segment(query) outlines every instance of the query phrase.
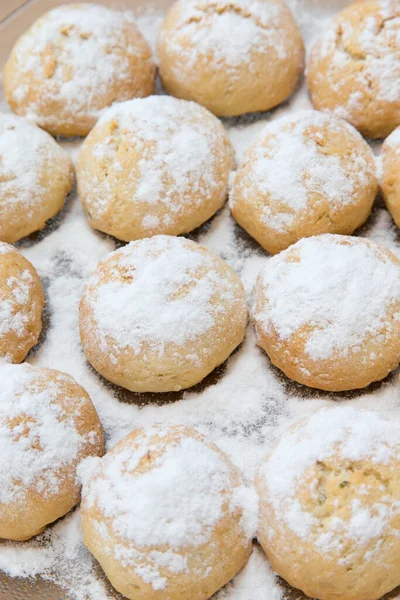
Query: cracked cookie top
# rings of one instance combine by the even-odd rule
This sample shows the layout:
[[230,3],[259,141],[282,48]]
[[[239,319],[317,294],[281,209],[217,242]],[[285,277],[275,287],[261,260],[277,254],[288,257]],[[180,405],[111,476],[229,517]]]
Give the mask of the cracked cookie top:
[[80,485],[76,478],[77,465],[85,457],[103,455],[104,443],[102,428],[93,404],[84,389],[79,386],[71,376],[54,370],[34,367],[28,364],[10,365],[0,363],[1,386],[0,397],[0,537],[4,539],[24,540],[43,531],[44,526],[67,513],[80,500]]
[[[400,462],[400,438],[398,426],[375,413],[345,407],[332,410],[321,410],[285,433],[262,467],[259,474],[259,485],[271,504],[276,515],[277,523],[270,522],[269,535],[282,523],[300,538],[312,537],[317,547],[327,551],[341,552],[345,545],[345,539],[349,538],[355,542],[366,543],[371,539],[379,537],[395,515],[400,515],[400,501],[394,502],[390,492],[391,472],[394,466]],[[400,484],[400,476],[395,478]]]
[[321,389],[336,391],[361,388],[384,377],[400,363],[400,262],[391,252],[377,243],[363,238],[326,234],[303,239],[271,259],[258,277],[254,315],[258,343],[268,354],[274,364],[297,382]]
[[229,265],[205,248],[185,238],[160,235],[136,241],[112,253],[101,262],[86,286],[80,306],[80,325],[82,342],[88,360],[106,378],[133,391],[170,391],[184,389],[201,380],[226,358],[243,339],[247,320],[247,308],[243,287],[239,278]]
[[227,198],[229,173],[234,162],[234,153],[223,126],[217,118],[204,108],[196,104],[166,96],[152,96],[147,98],[118,103],[106,111],[83,144],[79,157],[77,169],[79,192],[92,226],[125,241],[130,241],[158,234],[179,235],[195,229],[212,216],[223,204]]
[[96,122],[104,108],[115,102],[149,95],[153,91],[155,69],[148,44],[136,27],[130,13],[121,12],[99,5],[79,3],[57,7],[39,18],[25,34],[21,36],[15,45],[5,67],[4,82],[7,100],[13,111],[33,121],[53,134],[64,135],[86,135]]
[[365,221],[369,214],[377,191],[377,185],[373,155],[367,144],[353,127],[341,119],[315,111],[301,111],[290,116],[269,123],[249,148],[235,179],[230,201],[233,216],[268,252],[277,253],[302,238],[321,233],[351,233]]
[[272,562],[272,566],[293,585],[305,591],[309,596],[323,598],[378,598],[397,585],[400,525],[400,436],[397,422],[388,420],[378,413],[347,407],[338,407],[320,410],[284,433],[279,442],[262,465],[257,478],[257,486],[260,496],[260,521],[258,537]]
[[290,11],[283,0],[179,0],[172,7],[166,17],[158,42],[158,50],[161,76],[167,91],[181,98],[195,100],[219,116],[234,115],[268,109],[280,103],[294,90],[303,66],[303,45],[300,33]]
[[[161,598],[205,598],[196,591],[205,588],[211,593],[220,587],[227,566],[248,556],[250,543],[257,526],[257,498],[255,492],[244,486],[239,473],[219,449],[194,430],[184,426],[154,425],[146,429],[139,427],[116,445],[102,460],[90,459],[82,468],[84,478],[82,511],[84,538],[90,544],[96,557],[108,556],[106,563],[112,574],[117,570],[126,569],[132,590],[148,584],[151,592]],[[235,550],[233,560],[230,555],[232,546]]]
[[400,122],[400,6],[398,2],[387,0],[366,0],[351,5],[338,14],[315,45],[310,55],[307,70],[309,87],[314,106],[319,109],[332,111],[350,122],[365,135],[372,138],[386,137]]

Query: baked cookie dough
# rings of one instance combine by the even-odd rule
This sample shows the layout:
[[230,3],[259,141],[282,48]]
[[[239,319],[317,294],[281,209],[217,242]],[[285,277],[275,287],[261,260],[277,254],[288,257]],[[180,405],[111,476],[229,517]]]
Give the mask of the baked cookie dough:
[[126,242],[158,234],[177,235],[191,231],[209,219],[224,203],[227,197],[229,175],[234,163],[234,153],[223,127],[217,118],[199,105],[165,96],[155,96],[144,99],[138,99],[116,105],[107,111],[83,144],[78,161],[77,169],[79,192],[91,226]]
[[400,584],[399,562],[400,558],[400,439],[397,419],[387,420],[378,413],[346,407],[336,407],[319,411],[282,435],[280,441],[262,465],[256,483],[260,498],[260,515],[258,539],[270,559],[273,570],[293,586],[302,590],[308,597],[323,600],[377,600]]
[[219,116],[232,116],[250,112],[265,111],[281,103],[294,91],[303,70],[304,52],[302,37],[290,10],[282,0],[233,0],[178,0],[167,13],[158,41],[158,53],[161,79],[165,88],[171,95],[198,102]]
[[252,540],[257,524],[257,499],[255,493],[244,486],[240,474],[226,456],[203,436],[188,427],[180,426],[154,426],[147,429],[135,430],[122,440],[102,460],[87,461],[94,470],[85,476],[82,494],[82,526],[85,544],[101,565],[114,587],[130,600],[207,600],[245,565],[251,553]]
[[381,189],[386,205],[392,216],[397,226],[400,227],[400,126],[386,139],[382,147],[381,160],[382,171],[381,176]]
[[258,345],[265,350],[272,362],[290,378],[300,383],[323,390],[338,391],[362,388],[387,376],[400,363],[400,261],[388,250],[375,242],[361,238],[327,234],[301,240],[269,261],[258,277],[254,315]]
[[8,362],[17,363],[22,362],[30,349],[37,343],[42,327],[42,314],[44,303],[44,295],[40,279],[33,265],[15,249],[10,245],[0,242],[0,364],[3,358]]
[[80,487],[76,478],[77,465],[84,457],[102,455],[104,448],[102,429],[96,412],[87,394],[70,376],[54,370],[32,367],[28,364],[12,365],[0,363],[0,482],[0,538],[15,540],[25,540],[42,532],[46,525],[66,514],[80,500]]
[[18,39],[4,68],[3,80],[7,100],[12,110],[34,122],[54,135],[71,136],[85,136],[97,121],[103,109],[114,102],[150,95],[154,88],[155,67],[152,60],[151,51],[146,41],[136,27],[131,14],[114,10],[101,5],[86,3],[76,3],[57,7],[44,14]]
[[268,124],[247,151],[242,165],[236,175],[230,201],[232,213],[237,222],[271,254],[278,253],[302,238],[322,233],[350,234],[364,223],[370,213],[373,202],[378,190],[374,158],[370,147],[353,127],[341,119],[315,111],[301,111]]
[[308,61],[307,76],[312,102],[317,109],[334,112],[338,116],[345,118],[364,135],[371,138],[380,138],[385,137],[400,124],[400,3],[383,0],[362,0],[347,7],[337,15],[313,47]]
[[114,383],[136,392],[159,392],[176,391],[193,386],[226,360],[231,353],[242,341],[245,334],[248,312],[242,284],[238,276],[229,265],[205,248],[187,239],[164,236],[150,238],[134,242],[112,253],[100,263],[86,286],[80,305],[80,324],[81,340],[87,359],[102,376]]
[[12,243],[44,227],[47,221],[61,210],[66,196],[72,188],[74,176],[73,165],[68,155],[54,140],[51,136],[41,129],[23,119],[11,114],[0,113],[0,240]]

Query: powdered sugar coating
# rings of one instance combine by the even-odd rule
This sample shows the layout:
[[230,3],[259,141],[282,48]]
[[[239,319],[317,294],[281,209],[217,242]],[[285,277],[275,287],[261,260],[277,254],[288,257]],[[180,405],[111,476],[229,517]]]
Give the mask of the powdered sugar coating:
[[158,54],[160,66],[160,73],[165,89],[174,96],[198,102],[219,116],[229,116],[269,109],[278,104],[291,94],[296,85],[303,67],[303,45],[300,33],[290,11],[283,0],[239,0],[231,2],[224,0],[177,0],[167,13],[158,41]]
[[257,500],[254,492],[244,486],[233,466],[219,450],[196,432],[182,426],[166,427],[159,425],[133,433],[122,441],[102,459],[83,485],[83,524],[91,522],[107,552],[125,567],[133,568],[138,576],[156,590],[165,589],[169,583],[164,571],[170,574],[184,573],[187,578],[195,565],[191,554],[198,549],[202,557],[201,570],[194,572],[201,581],[215,567],[213,553],[204,552],[205,545],[217,548],[217,526],[224,520],[230,528],[240,526],[243,546],[248,544],[254,535],[257,522]]
[[[65,394],[67,385],[73,380],[68,376],[58,372],[35,369],[28,365],[12,365],[0,364],[1,387],[0,393],[0,516],[8,505],[23,506],[30,494],[38,494],[46,499],[59,494],[66,480],[66,469],[73,469],[81,455],[91,447],[95,448],[99,441],[99,430],[90,431],[85,439],[77,430],[76,419],[83,418],[81,412],[88,400],[84,394],[80,397],[73,395],[69,398]],[[68,410],[63,406],[65,402],[69,403]]]
[[36,342],[39,336],[41,328],[41,317],[43,306],[43,292],[39,278],[33,266],[16,250],[10,245],[0,242],[0,356],[8,362],[21,362],[29,350]]
[[70,5],[62,5],[43,15],[17,43],[6,68],[6,84],[7,98],[13,109],[52,132],[68,135],[87,133],[99,117],[103,109],[117,99],[121,101],[137,96],[145,96],[152,92],[154,71],[150,50],[134,23],[133,15],[128,12],[121,12],[104,6],[87,3],[79,3]]
[[[400,439],[397,425],[376,413],[347,407],[338,407],[327,410],[320,410],[291,429],[287,430],[260,469],[258,479],[261,501],[268,501],[274,512],[274,518],[264,524],[268,539],[273,540],[275,531],[285,526],[298,537],[313,544],[330,561],[336,555],[342,556],[342,564],[351,564],[351,560],[356,560],[349,549],[349,542],[357,547],[357,553],[368,547],[369,553],[365,557],[366,562],[379,558],[380,539],[394,532],[396,515],[400,515],[400,499],[396,495],[395,487],[387,487],[378,481],[381,468],[387,469],[396,468],[400,460]],[[331,506],[331,496],[337,497],[330,515],[317,508],[325,501]],[[354,492],[348,504],[339,496],[347,494],[341,491],[350,486]],[[328,479],[338,477],[336,484],[323,483],[325,474]],[[306,481],[309,488],[309,494],[302,493]],[[373,479],[368,479],[371,471],[375,474]],[[326,497],[322,498],[324,484]],[[359,477],[357,486],[357,472]]]
[[193,229],[217,211],[223,204],[227,196],[228,178],[233,159],[233,153],[221,123],[205,109],[195,104],[164,96],[154,96],[144,99],[138,99],[114,105],[105,113],[84,145],[79,159],[78,176],[80,191],[87,211],[94,226],[127,241],[160,233],[179,234]]
[[[4,335],[13,332],[22,339],[27,332],[30,321],[30,315],[23,310],[28,307],[30,299],[30,285],[33,281],[33,277],[28,270],[24,270],[21,274],[19,278],[12,276],[8,277],[5,283],[7,287],[11,289],[11,293],[4,297],[0,305],[0,335]],[[17,308],[18,305],[23,305],[22,310]]]
[[[93,313],[94,324],[104,345],[103,351],[107,353],[112,361],[117,361],[119,353],[127,347],[136,354],[148,350],[162,354],[169,344],[183,348],[187,342],[198,339],[214,326],[220,315],[229,308],[233,307],[237,301],[229,280],[222,277],[214,269],[215,258],[209,253],[199,251],[197,245],[187,240],[165,236],[151,238],[132,243],[110,254],[104,262],[104,266],[112,265],[109,280],[102,270],[102,263],[87,285],[86,295]],[[204,349],[198,347],[199,356],[193,356],[193,361],[197,362]]]
[[225,360],[242,341],[245,333],[248,313],[242,283],[234,271],[222,260],[204,248],[189,240],[170,236],[156,236],[134,242],[111,254],[101,262],[85,289],[80,305],[80,324],[81,340],[88,360],[105,378],[132,391],[141,392],[164,392],[185,389],[198,383]]
[[[353,204],[358,204],[363,191],[368,185],[374,187],[375,171],[372,153],[366,144],[360,147],[361,137],[352,127],[343,121],[316,111],[302,111],[274,121],[266,126],[247,151],[242,168],[238,172],[231,199],[231,207],[235,208],[235,192],[249,201],[258,194],[265,199],[260,218],[264,225],[278,232],[288,232],[298,227],[298,220],[305,211],[309,211],[309,221],[318,204],[329,204],[333,214],[341,208]],[[347,140],[346,146],[332,144],[335,139]],[[365,202],[370,206],[373,199],[373,195]]]
[[369,0],[365,2],[355,3],[336,16],[313,49],[308,67],[309,80],[312,98],[316,108],[332,110],[338,115],[348,120],[369,137],[385,137],[400,123],[400,12],[398,3],[391,0]]
[[304,328],[310,328],[305,338],[304,350],[310,359],[315,361],[329,359],[334,355],[344,357],[360,350],[367,336],[378,335],[382,344],[394,334],[394,324],[400,320],[398,309],[400,294],[400,273],[399,264],[391,254],[378,244],[363,239],[344,236],[324,235],[302,240],[284,252],[271,259],[259,278],[258,294],[265,296],[265,304],[261,300],[255,313],[256,325],[262,331],[275,331],[281,341],[285,342]]
[[[72,185],[73,169],[68,156],[47,133],[23,119],[11,114],[0,113],[0,239],[11,243],[33,231],[62,206],[66,194]],[[49,203],[48,194],[54,195],[53,201]]]
[[[209,58],[216,65],[231,69],[245,63],[252,70],[251,56],[253,52],[267,52],[273,47],[280,58],[286,58],[286,39],[283,31],[277,32],[274,28],[280,25],[280,20],[282,9],[282,3],[274,1],[267,3],[254,0],[239,0],[229,4],[224,0],[210,2],[195,0],[190,0],[181,3],[182,9],[176,24],[174,34],[169,37],[165,34],[165,41],[168,47],[173,47],[176,42],[175,35],[188,37],[191,41],[195,50],[188,48],[188,67],[198,59],[198,55]],[[207,23],[207,27],[198,27],[198,23],[203,20]],[[178,41],[180,50],[186,51]]]
[[[267,53],[273,51],[281,60],[286,57],[289,43],[287,31],[282,27],[281,21],[285,6],[278,0],[267,2],[256,0],[237,0],[230,2],[223,0],[185,0],[177,3],[180,9],[176,11],[178,15],[173,31],[162,31],[160,40],[166,47],[167,51],[182,53],[187,61],[186,65],[189,70],[200,59],[207,59],[215,67],[223,68],[231,71],[233,77],[239,77],[238,67],[245,65],[251,70],[255,67],[251,59],[254,53]],[[185,78],[186,72],[176,68],[175,73],[178,78]],[[190,39],[190,45],[181,43],[184,38]]]

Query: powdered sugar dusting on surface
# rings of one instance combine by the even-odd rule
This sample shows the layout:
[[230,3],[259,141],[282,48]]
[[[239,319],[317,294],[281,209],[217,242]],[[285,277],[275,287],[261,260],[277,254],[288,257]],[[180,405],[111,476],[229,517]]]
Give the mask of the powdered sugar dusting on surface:
[[[219,314],[237,301],[230,288],[231,282],[215,271],[215,260],[211,254],[200,253],[194,244],[179,238],[171,238],[167,236],[158,236],[129,244],[112,254],[94,274],[88,284],[86,298],[93,313],[93,319],[106,353],[110,355],[110,360],[117,360],[119,351],[130,347],[135,353],[142,352],[144,344],[150,344],[150,351],[156,350],[162,355],[166,344],[175,344],[183,347],[188,340],[193,340],[204,334],[214,326]],[[115,264],[108,279],[107,272],[108,260]]]
[[[342,469],[345,477],[348,469],[362,461],[370,461],[375,469],[394,461],[395,465],[400,459],[400,441],[397,424],[383,418],[376,413],[347,407],[337,407],[328,411],[318,411],[294,429],[286,432],[267,460],[261,467],[259,475],[261,489],[265,491],[277,515],[278,523],[282,520],[299,537],[310,537],[318,548],[325,552],[341,550],[341,538],[356,540],[359,545],[367,545],[373,538],[379,538],[390,525],[391,520],[400,512],[400,503],[391,497],[389,492],[381,494],[381,499],[368,506],[369,493],[360,489],[357,496],[351,500],[350,520],[346,522],[338,517],[326,521],[322,530],[318,528],[318,515],[307,509],[308,505],[297,498],[296,493],[307,472],[312,468],[334,459],[338,473]],[[319,492],[310,487],[312,497]],[[269,535],[273,535],[274,528],[271,526]]]
[[[324,146],[325,131],[340,135],[349,135],[357,144],[359,135],[356,131],[345,123],[316,111],[299,111],[282,119],[268,124],[250,148],[244,160],[244,174],[240,171],[239,186],[242,194],[249,198],[258,192],[266,198],[263,217],[266,225],[278,231],[285,231],[293,225],[298,214],[307,208],[312,197],[312,203],[316,204],[316,197],[342,207],[358,200],[357,190],[374,180],[374,169],[372,161],[368,162],[364,156],[355,148],[343,158],[337,154],[321,151],[321,142]],[[279,207],[279,212],[275,215],[271,210],[269,203]],[[233,192],[231,200],[233,206],[235,197]]]
[[334,352],[341,356],[346,356],[359,347],[367,335],[381,336],[384,345],[386,335],[393,335],[390,320],[400,321],[400,313],[391,314],[391,309],[397,306],[400,296],[400,266],[377,246],[352,237],[327,235],[304,239],[272,259],[260,276],[259,291],[260,297],[267,300],[258,310],[255,316],[257,324],[264,332],[275,330],[281,340],[288,340],[305,325],[313,327],[307,338],[304,349],[312,360],[329,359]]
[[[0,209],[2,217],[0,227],[0,239],[9,239],[9,225],[6,217],[15,222],[15,213],[19,211],[23,218],[30,219],[35,213],[37,207],[40,211],[40,206],[46,191],[42,185],[43,175],[50,169],[57,171],[58,165],[62,151],[50,136],[41,129],[14,115],[4,113],[0,113]],[[61,161],[63,166],[65,161]]]
[[[267,452],[287,427],[321,407],[336,405],[331,395],[307,390],[289,382],[271,367],[264,353],[257,348],[253,328],[250,324],[244,343],[230,359],[218,380],[199,389],[187,390],[174,403],[151,395],[140,409],[134,395],[124,395],[107,386],[87,365],[79,341],[78,306],[84,285],[97,266],[97,262],[115,248],[115,241],[90,229],[78,200],[74,197],[63,214],[37,240],[20,243],[21,250],[34,264],[46,284],[50,322],[44,341],[28,359],[32,364],[56,368],[71,374],[89,393],[97,409],[106,432],[108,449],[133,429],[160,421],[166,424],[182,423],[194,427],[210,438],[230,457],[249,484]],[[73,514],[60,521],[37,540],[21,544],[0,544],[0,568],[16,577],[39,574],[52,582],[59,582],[74,600],[104,600],[118,597],[105,585],[103,576],[82,544],[78,509]],[[194,235],[194,239],[228,261],[242,278],[250,305],[253,301],[253,289],[259,271],[267,264],[270,257],[238,229],[225,206],[213,220]],[[217,595],[218,600],[281,600],[291,597],[287,589],[283,589],[270,568],[263,552],[257,546],[246,568]],[[240,161],[246,148],[267,123],[287,113],[312,108],[304,84],[287,103],[268,114],[225,120],[224,124]],[[378,410],[390,415],[394,422],[400,415],[400,400],[396,375],[373,388],[351,394],[336,394],[335,400],[341,399],[341,405]],[[322,30],[333,14],[346,4],[346,0],[324,3],[313,0],[290,0],[290,5],[309,45]],[[400,257],[400,242],[398,232],[385,208],[379,204],[361,234],[382,243]],[[139,27],[151,37],[157,31],[146,10],[136,20]],[[64,144],[73,157],[77,155],[80,143],[71,141]],[[17,580],[12,583],[14,590],[20,584]],[[3,574],[2,583],[8,580]]]
[[[233,74],[238,67],[254,68],[251,58],[256,54],[269,52],[277,55],[279,59],[285,59],[289,42],[288,35],[281,22],[286,14],[280,1],[274,0],[267,3],[256,0],[236,0],[232,2],[218,0],[211,5],[201,0],[182,0],[180,4],[180,12],[173,29],[161,34],[161,39],[168,52],[184,54],[188,67],[201,57],[217,67],[222,64],[224,69],[231,70]],[[177,78],[185,75],[180,69],[175,68]],[[185,44],[185,40],[191,40],[190,45]]]
[[28,124],[23,120],[13,115],[0,114],[0,167],[1,197],[0,206],[3,214],[15,203],[21,203],[26,211],[31,215],[32,207],[40,200],[43,189],[41,185],[41,173],[45,165],[51,158],[52,141],[43,131]]
[[[6,335],[13,331],[19,338],[23,338],[27,333],[30,321],[29,291],[30,285],[33,280],[31,273],[25,269],[18,278],[14,276],[7,278],[0,298],[0,335]],[[7,292],[4,288],[7,287]]]
[[[56,120],[52,124],[51,115],[47,114],[44,119],[41,108],[41,102],[59,102],[66,105],[70,114],[95,118],[100,117],[102,100],[96,103],[93,97],[106,98],[115,91],[115,94],[132,80],[132,57],[137,58],[138,50],[132,43],[124,49],[122,45],[127,28],[135,26],[133,16],[130,12],[123,12],[102,6],[82,3],[78,7],[65,5],[56,8],[48,13],[45,20],[40,20],[33,28],[34,35],[26,36],[20,41],[16,49],[16,55],[21,73],[26,78],[43,80],[38,101],[32,94],[29,85],[22,83],[13,89],[13,99],[18,103],[27,103],[27,118],[35,122],[57,126]],[[129,95],[125,94],[119,100],[128,99]],[[92,98],[92,102],[88,102],[87,98]]]
[[[110,191],[110,173],[118,174],[124,168],[119,160],[126,157],[118,153],[121,141],[131,145],[137,158],[132,167],[132,171],[122,186],[122,192],[131,196],[133,205],[146,206],[147,212],[142,221],[142,227],[150,230],[160,225],[166,227],[176,222],[189,207],[197,206],[200,210],[205,200],[216,195],[223,203],[227,190],[226,163],[230,157],[230,149],[223,129],[217,119],[196,104],[164,96],[155,96],[129,101],[115,105],[105,112],[98,124],[99,128],[111,124],[115,131],[93,146],[92,152],[99,165],[107,161],[109,177],[104,181],[86,174],[82,165],[80,186],[87,199],[91,214],[101,216],[109,211]],[[157,210],[166,211],[165,215],[153,215]]]
[[[214,529],[227,510],[235,511],[239,508],[251,526],[243,530],[243,544],[253,538],[257,521],[257,506],[249,490],[244,491],[244,486],[236,482],[233,468],[215,449],[206,442],[183,429],[158,426],[140,432],[136,439],[124,442],[101,461],[83,486],[83,505],[87,521],[96,527],[106,551],[112,553],[125,566],[131,566],[143,580],[152,585],[154,589],[164,589],[168,586],[166,578],[160,576],[159,569],[164,566],[174,573],[188,570],[189,551],[211,541]],[[101,522],[89,511],[94,508],[111,523],[113,534],[119,542],[112,547],[107,528],[101,527]],[[160,552],[151,548],[168,547],[168,551]],[[143,468],[142,461],[151,457],[151,462]],[[205,575],[212,564],[203,564]]]
[[[11,335],[16,337],[14,343],[17,347],[19,343],[26,345],[26,339],[32,338],[32,324],[36,316],[38,300],[31,300],[31,290],[36,283],[28,264],[25,269],[19,263],[19,270],[15,275],[11,274],[8,264],[8,255],[11,253],[17,254],[13,247],[0,241],[0,269],[1,273],[0,278],[0,340],[6,338]],[[12,350],[10,355],[7,354],[1,358],[12,361]],[[1,265],[3,258],[4,256],[4,265]],[[19,255],[17,259],[23,260]]]
[[[366,9],[366,15],[352,21],[340,16],[331,22],[321,37],[319,48],[314,57],[313,61],[326,60],[331,61],[331,68],[327,70],[327,84],[336,92],[343,93],[343,103],[334,110],[337,115],[346,118],[352,119],[360,109],[360,103],[368,103],[371,99],[371,89],[374,97],[391,111],[390,103],[397,103],[400,95],[400,56],[399,52],[400,42],[400,12],[397,3],[385,0],[379,0],[376,16]],[[352,93],[348,93],[349,81],[350,77]],[[358,8],[360,16],[363,12],[362,4]],[[349,70],[351,64],[356,66]]]
[[[44,375],[27,365],[12,365],[0,364],[0,375],[2,383],[0,391],[0,512],[12,502],[17,506],[24,502],[28,493],[34,492],[46,497],[59,493],[60,487],[65,481],[65,474],[60,475],[60,469],[73,465],[78,458],[80,450],[86,443],[77,430],[72,417],[68,417],[59,403],[62,395],[62,401],[66,400],[64,395],[65,389],[59,386],[66,378],[62,374],[47,382]],[[70,398],[71,402],[75,404],[79,412],[79,398]]]

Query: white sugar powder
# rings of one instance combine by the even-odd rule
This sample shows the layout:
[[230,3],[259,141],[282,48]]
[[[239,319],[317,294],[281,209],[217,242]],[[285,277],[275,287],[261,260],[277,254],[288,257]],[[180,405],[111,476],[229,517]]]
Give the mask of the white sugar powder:
[[47,163],[54,157],[51,152],[53,144],[52,140],[40,129],[13,115],[0,114],[0,187],[1,195],[0,206],[3,213],[10,210],[15,202],[23,204],[28,214],[32,207],[41,198],[43,191],[41,184],[42,171]]
[[[313,327],[305,346],[306,353],[314,360],[330,358],[333,352],[346,355],[370,334],[381,335],[383,344],[386,332],[391,333],[391,323],[387,313],[400,298],[400,268],[378,246],[359,242],[354,238],[326,235],[302,240],[288,250],[271,259],[264,271],[260,281],[260,292],[269,299],[256,318],[261,327],[267,331],[273,326],[282,341],[288,339],[306,325]],[[299,260],[293,261],[285,260],[292,251]],[[400,314],[394,313],[393,319],[400,320]]]
[[[397,103],[400,93],[400,72],[399,45],[400,15],[397,3],[378,0],[378,10],[376,16],[370,14],[366,17],[361,17],[351,22],[340,16],[331,22],[321,38],[320,55],[322,60],[326,58],[332,62],[332,66],[327,72],[327,84],[340,94],[343,89],[343,96],[348,98],[344,104],[333,111],[340,116],[351,119],[353,114],[360,109],[360,102],[366,103],[371,96],[371,89],[376,99],[389,107],[391,103]],[[348,81],[349,65],[353,62],[361,67],[352,69],[352,85],[354,89],[352,94],[348,95]]]
[[279,520],[283,520],[297,536],[304,537],[312,535],[317,547],[324,551],[338,550],[343,537],[355,541],[361,545],[366,545],[371,539],[380,537],[389,525],[391,518],[400,512],[400,502],[394,502],[390,496],[383,494],[380,502],[365,506],[358,497],[351,501],[351,516],[348,523],[335,516],[327,522],[322,533],[319,529],[312,529],[317,523],[317,517],[307,511],[306,507],[300,503],[296,496],[297,486],[307,470],[328,459],[337,458],[346,470],[346,465],[359,461],[369,460],[375,465],[386,465],[391,460],[400,461],[400,438],[397,423],[385,419],[377,413],[346,407],[335,407],[334,409],[318,411],[297,428],[287,431],[260,470],[260,478]]
[[200,545],[209,541],[213,528],[221,517],[227,489],[231,486],[231,476],[229,468],[214,451],[199,440],[187,437],[172,445],[159,457],[155,458],[151,470],[147,472],[135,474],[134,470],[147,452],[157,452],[160,448],[159,444],[149,444],[146,436],[142,436],[140,447],[136,451],[128,448],[108,456],[102,462],[102,474],[96,478],[96,472],[84,491],[85,503],[89,508],[96,502],[106,517],[113,519],[113,528],[118,535],[140,546],[169,545],[173,549]]
[[[8,270],[5,270],[4,274],[0,279],[1,283],[0,294],[0,336],[5,336],[9,334],[15,334],[18,338],[22,339],[29,333],[34,307],[32,307],[30,300],[30,290],[33,280],[30,271],[25,270],[18,274],[18,277],[12,276],[7,277]],[[8,253],[8,245],[0,242],[0,263],[1,257]]]
[[[266,3],[258,0],[236,0],[232,2],[221,0],[211,3],[197,0],[181,1],[181,13],[177,21],[174,31],[163,34],[163,40],[169,51],[183,53],[186,57],[186,61],[189,66],[200,56],[205,58],[213,64],[234,72],[235,68],[245,66],[251,70],[253,67],[251,59],[255,52],[275,52],[280,59],[285,58],[286,54],[285,45],[287,33],[279,23],[282,16],[282,5],[275,0]],[[188,49],[183,41],[187,38],[193,40]],[[185,77],[184,72],[176,69],[176,77]]]
[[[201,205],[211,196],[221,197],[221,204],[227,192],[227,177],[223,175],[229,150],[224,130],[219,121],[198,105],[165,96],[154,96],[116,104],[105,112],[99,123],[100,127],[111,122],[116,129],[115,134],[95,144],[93,148],[93,156],[98,159],[100,171],[106,159],[109,176],[106,181],[86,179],[83,171],[81,185],[85,194],[90,195],[90,213],[101,215],[109,210],[110,188],[110,173],[114,173],[115,179],[121,168],[118,140],[122,140],[132,148],[133,156],[138,155],[137,162],[126,181],[117,183],[124,194],[132,197],[132,202],[148,211],[143,220],[143,226],[149,229],[159,224],[169,225],[182,217],[185,210]],[[163,217],[151,214],[157,209],[162,213],[167,212]],[[221,179],[217,181],[217,173],[221,173]]]
[[230,282],[216,273],[214,260],[211,255],[200,254],[192,243],[179,238],[172,238],[165,236],[158,236],[125,246],[110,257],[112,261],[117,255],[119,259],[116,274],[109,282],[98,281],[99,276],[96,271],[88,287],[87,297],[93,312],[98,331],[104,340],[109,337],[121,348],[131,347],[136,353],[141,350],[143,342],[149,342],[162,353],[165,344],[172,343],[182,346],[187,342],[207,332],[214,324],[223,308],[219,298],[223,298],[224,302],[235,301],[230,289]]
[[[241,485],[235,485],[232,469],[214,449],[202,441],[182,432],[177,440],[167,445],[163,439],[169,431],[160,426],[141,433],[138,439],[106,456],[83,488],[84,507],[87,511],[95,504],[107,520],[111,519],[112,527],[116,535],[122,539],[113,551],[109,546],[109,533],[99,525],[98,532],[104,540],[104,544],[123,564],[132,566],[145,581],[152,584],[154,589],[166,588],[166,580],[159,575],[159,568],[165,566],[174,573],[187,570],[186,551],[210,542],[215,527],[221,519],[227,500],[231,511],[240,508],[242,512],[243,540],[250,540],[255,534],[257,523],[257,505],[254,492]],[[145,456],[155,456],[149,468],[143,471],[138,467]],[[167,552],[151,551],[147,554],[146,547],[170,547]],[[204,574],[212,564],[204,563]]]
[[340,206],[350,204],[357,198],[354,194],[361,186],[372,180],[374,176],[373,167],[354,149],[346,154],[345,159],[322,151],[318,143],[318,137],[312,133],[315,127],[335,134],[348,133],[357,140],[359,134],[345,123],[316,111],[300,111],[281,120],[276,120],[266,126],[256,140],[245,158],[246,173],[241,180],[241,193],[252,197],[255,193],[260,192],[269,199],[270,203],[279,207],[282,212],[273,213],[267,203],[264,209],[265,223],[279,231],[286,230],[294,221],[297,213],[305,209],[311,200],[316,203],[318,198]]
[[45,496],[58,492],[62,481],[57,474],[61,468],[71,464],[76,460],[83,441],[77,431],[72,419],[67,417],[57,401],[61,392],[57,380],[52,380],[44,389],[38,378],[38,373],[28,365],[12,365],[0,364],[1,385],[0,390],[0,504],[18,503],[23,502],[29,488]]
[[233,582],[216,594],[215,600],[282,600],[284,592],[278,583],[277,577],[273,571],[265,555],[259,546],[255,546],[248,563],[244,568],[237,576]]
[[[215,384],[184,392],[180,401],[170,402],[151,395],[140,409],[134,395],[122,396],[106,385],[87,365],[79,342],[78,307],[84,284],[95,269],[98,261],[116,247],[112,240],[91,230],[78,200],[73,197],[66,212],[35,241],[29,240],[21,245],[23,254],[34,263],[46,285],[50,318],[44,340],[30,356],[29,361],[38,366],[57,368],[71,374],[89,393],[98,411],[107,435],[108,449],[133,429],[160,421],[166,424],[182,423],[194,427],[212,439],[239,467],[247,483],[251,482],[260,462],[288,425],[324,406],[337,406],[331,396],[317,391],[306,393],[279,375],[256,345],[253,329],[249,326],[247,337],[240,349],[232,356]],[[0,568],[15,577],[40,576],[62,586],[74,600],[105,600],[118,598],[105,584],[100,570],[83,546],[78,510],[47,530],[39,539],[26,543],[4,543],[0,545]],[[253,299],[253,289],[258,272],[269,262],[269,257],[236,226],[228,211],[226,207],[206,227],[196,233],[195,239],[228,261],[239,273],[243,280],[249,301]],[[290,592],[281,588],[263,552],[256,546],[248,564],[238,576],[217,595],[218,600],[281,600],[290,596]],[[268,120],[274,120],[288,111],[312,108],[304,85],[287,104],[265,115],[226,121],[226,127],[239,159],[256,134],[263,128]],[[400,415],[399,387],[395,376],[372,390],[336,395],[344,405],[349,403],[356,408],[380,409],[389,415],[395,424]],[[327,18],[344,6],[346,0],[324,3],[305,0],[290,0],[290,4],[309,44],[322,30]],[[385,209],[379,205],[363,230],[363,235],[379,241],[400,255],[398,232]],[[147,10],[136,19],[152,44],[161,19],[158,12],[158,24],[153,21],[154,11]],[[64,144],[71,155],[76,156],[79,142],[69,142]],[[5,573],[0,584],[7,589],[8,581]],[[14,580],[11,589],[18,589],[18,580]],[[173,562],[174,556],[161,559]]]
[[[96,102],[87,102],[90,96],[107,97],[111,89],[123,88],[130,81],[132,74],[130,55],[136,56],[135,48],[127,47],[128,52],[121,50],[121,32],[126,24],[134,23],[131,14],[110,9],[104,6],[87,4],[78,7],[65,5],[56,8],[49,13],[45,20],[34,26],[32,34],[23,38],[18,46],[16,54],[21,72],[25,74],[27,79],[38,78],[44,81],[40,90],[41,100],[66,103],[69,113],[98,117],[101,112],[96,106]],[[22,84],[14,90],[14,100],[27,103],[27,118],[40,122],[41,110],[31,98],[29,92],[29,86]],[[46,114],[46,123],[50,121],[50,116]]]
[[192,40],[197,52],[204,55],[214,55],[214,61],[218,63],[227,63],[228,68],[240,65],[241,63],[249,61],[249,54],[264,43],[263,36],[263,31],[253,20],[246,18],[235,12],[224,12],[213,14],[207,27],[200,27],[196,21],[192,21],[184,27],[183,31]]

